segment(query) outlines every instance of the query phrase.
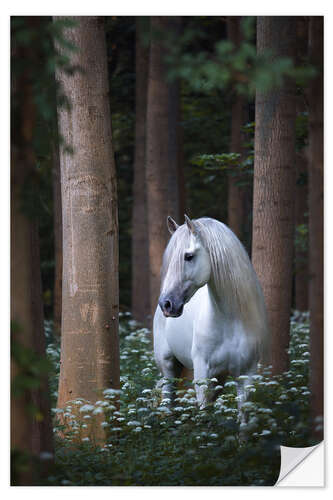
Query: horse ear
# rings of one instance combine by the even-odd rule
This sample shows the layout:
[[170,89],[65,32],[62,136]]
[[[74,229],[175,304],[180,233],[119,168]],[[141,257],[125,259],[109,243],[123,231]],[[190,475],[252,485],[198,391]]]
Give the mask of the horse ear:
[[167,226],[170,233],[172,234],[176,231],[179,226],[172,218],[173,217],[169,216],[167,218]]
[[191,233],[195,235],[196,234],[196,230],[194,222],[190,220],[190,218],[185,214],[184,213],[185,221],[185,222],[187,226]]

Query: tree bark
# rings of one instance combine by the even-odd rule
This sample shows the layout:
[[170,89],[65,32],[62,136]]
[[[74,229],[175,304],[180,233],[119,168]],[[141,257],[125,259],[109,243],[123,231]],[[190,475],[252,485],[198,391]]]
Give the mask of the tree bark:
[[[265,93],[258,90],[256,96],[256,116],[254,182],[252,260],[262,286],[267,307],[272,338],[271,361],[274,373],[280,373],[288,369],[288,356],[287,351],[289,340],[294,232],[295,163],[295,87],[290,81],[284,83],[282,87],[273,89]],[[257,49],[259,54],[268,49],[274,51],[274,57],[287,57],[294,58],[295,50],[295,25],[292,17],[258,17],[257,28]]]
[[[238,184],[240,180],[240,176],[233,173],[228,175],[228,225],[241,241],[242,240],[244,227],[245,208],[244,205],[244,190]],[[246,109],[247,101],[243,96],[236,94],[233,99],[231,114],[231,129],[230,152],[244,154],[243,148],[244,136],[242,132],[242,127],[246,121]],[[228,36],[229,40],[233,42],[234,46],[238,48],[241,42],[240,16],[232,16],[227,19]],[[243,160],[241,156],[240,161]]]
[[319,440],[323,440],[323,431],[315,420],[318,417],[323,417],[324,411],[324,392],[323,367],[324,363],[323,344],[323,16],[310,17],[309,30],[309,60],[316,68],[318,72],[317,77],[310,83],[309,100],[309,262],[310,270],[309,293],[310,317],[311,324],[310,329],[311,362],[310,369],[311,403],[313,422],[313,430],[315,437]]
[[[94,402],[100,398],[102,390],[107,387],[119,388],[118,295],[118,228],[116,175],[112,144],[106,45],[104,25],[101,17],[74,17],[76,26],[65,31],[66,36],[78,49],[71,57],[71,63],[81,69],[70,76],[58,69],[57,78],[61,81],[65,93],[71,103],[71,110],[58,109],[59,133],[73,149],[73,155],[62,149],[60,155],[63,213],[63,281],[61,359],[58,402],[58,407],[64,407],[71,399],[82,398]],[[105,437],[100,427],[92,430],[98,442]]]
[[[296,182],[295,205],[295,222],[296,228],[300,225],[307,225],[308,199],[308,187],[307,176],[308,164],[307,153],[304,149],[296,154],[296,172],[297,178]],[[300,246],[296,246],[295,251],[295,310],[304,311],[308,310],[308,253],[307,249]]]
[[54,332],[57,336],[61,336],[61,321],[62,299],[62,260],[63,256],[62,249],[62,213],[61,192],[60,169],[59,145],[57,133],[53,143],[53,149],[52,153],[53,159],[53,168],[52,172],[53,176],[53,210],[54,232],[54,250],[55,260],[54,281],[53,308]]
[[[25,193],[26,181],[33,179],[36,174],[36,161],[33,140],[37,112],[33,92],[34,74],[30,69],[19,76],[13,75],[12,103],[17,102],[16,111],[12,110],[12,120],[15,124],[11,138],[11,318],[12,325],[11,344],[12,349],[11,372],[11,450],[13,455],[11,484],[26,485],[39,484],[51,463],[53,455],[53,440],[48,389],[48,373],[33,375],[32,366],[25,366],[24,359],[33,359],[37,357],[39,361],[46,357],[44,330],[38,230],[38,220],[22,210],[22,201]],[[29,67],[33,67],[40,55],[38,51],[40,18],[31,17],[27,20],[23,28],[31,33],[30,43],[22,45],[16,39],[16,49],[12,56],[20,61],[29,61]],[[39,386],[31,390],[27,384],[32,375]],[[21,469],[19,455],[26,458],[26,467]],[[20,393],[16,393],[19,381],[24,384]],[[22,352],[18,357],[17,352]]]
[[[296,310],[304,311],[308,310],[308,239],[305,234],[301,241],[298,227],[301,225],[305,227],[308,225],[308,147],[297,143],[296,162],[296,180],[295,203],[295,229],[296,233],[295,256],[295,306]],[[296,62],[297,66],[303,66],[308,53],[308,18],[304,16],[297,16],[296,21],[297,39]],[[308,105],[305,97],[306,89],[297,96],[296,107],[297,118],[308,111]]]
[[154,36],[155,31],[162,33],[175,28],[178,22],[178,18],[158,17],[151,17],[151,28],[153,35],[150,48],[150,56],[147,105],[147,123],[146,152],[147,158],[146,171],[148,219],[150,270],[150,281],[151,315],[153,316],[158,300],[160,285],[160,272],[163,254],[169,238],[166,221],[168,214],[177,220],[179,212],[179,187],[178,183],[179,173],[177,164],[179,156],[178,112],[179,108],[179,86],[177,82],[173,83],[167,82],[167,69],[165,61],[167,50],[162,41]]
[[[147,200],[146,191],[145,165],[146,131],[147,89],[149,62],[149,48],[143,45],[141,26],[140,20],[137,18],[136,25],[136,118],[135,141],[134,177],[133,190],[132,229],[132,314],[134,318],[141,323],[145,323],[150,313],[149,268],[148,227]],[[143,283],[147,288],[144,294],[142,291]]]
[[[41,477],[47,477],[52,463],[54,451],[53,440],[53,428],[51,414],[51,405],[49,391],[48,373],[45,373],[40,379],[40,384],[38,388],[32,391],[32,400],[36,408],[37,412],[33,420],[32,441],[32,448],[34,455],[38,457],[45,456],[41,459],[39,473]],[[44,330],[44,318],[42,298],[42,287],[40,257],[40,247],[38,229],[38,223],[36,222],[33,227],[31,243],[31,255],[32,263],[31,267],[32,289],[31,297],[32,303],[32,312],[34,320],[34,341],[33,348],[39,359],[46,358],[46,344]]]

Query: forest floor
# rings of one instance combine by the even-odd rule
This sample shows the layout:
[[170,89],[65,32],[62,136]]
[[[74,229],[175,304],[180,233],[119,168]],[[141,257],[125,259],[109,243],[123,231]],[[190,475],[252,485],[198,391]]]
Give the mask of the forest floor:
[[[83,400],[72,401],[65,410],[53,410],[55,414],[60,412],[73,429],[64,440],[58,437],[59,425],[55,423],[56,464],[46,484],[51,485],[161,485],[187,486],[202,485],[273,485],[278,478],[280,467],[280,445],[302,447],[314,445],[309,436],[309,397],[308,380],[309,354],[309,315],[295,311],[291,317],[290,370],[279,376],[272,376],[269,367],[264,369],[250,381],[247,387],[249,397],[243,408],[246,422],[240,423],[237,407],[236,380],[229,378],[222,394],[207,410],[198,410],[193,383],[184,380],[177,394],[176,406],[171,412],[161,399],[160,390],[155,387],[160,375],[154,361],[151,349],[150,332],[133,321],[129,313],[122,314],[120,320],[121,391],[106,389],[101,399],[94,404]],[[60,346],[52,341],[52,326],[49,322],[46,329],[48,342],[47,351],[55,369],[51,380],[52,395],[54,406],[56,401],[60,358]],[[96,418],[107,433],[107,444],[102,448],[95,445],[85,434],[85,429]],[[75,415],[79,411],[83,418],[78,422]]]

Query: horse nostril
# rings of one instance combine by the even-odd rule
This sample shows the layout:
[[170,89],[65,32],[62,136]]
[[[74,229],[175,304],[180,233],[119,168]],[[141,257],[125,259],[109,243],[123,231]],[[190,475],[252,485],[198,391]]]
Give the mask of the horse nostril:
[[171,302],[168,300],[167,299],[164,303],[164,308],[166,311],[170,311],[172,306]]

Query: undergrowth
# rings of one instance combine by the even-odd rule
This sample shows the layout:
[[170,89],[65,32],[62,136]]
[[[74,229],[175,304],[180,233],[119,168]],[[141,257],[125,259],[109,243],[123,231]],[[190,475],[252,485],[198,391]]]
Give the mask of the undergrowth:
[[[154,362],[148,330],[140,328],[126,312],[120,317],[121,390],[105,389],[103,398],[93,404],[82,399],[71,402],[65,410],[59,410],[70,425],[72,430],[65,440],[57,437],[59,429],[55,423],[56,455],[56,467],[46,484],[53,485],[218,485],[273,485],[278,478],[280,466],[280,445],[301,447],[312,445],[309,433],[309,403],[308,376],[309,354],[309,314],[295,312],[291,318],[290,369],[281,375],[272,377],[269,367],[264,369],[247,384],[249,396],[243,407],[244,421],[240,422],[237,407],[236,380],[229,378],[225,385],[223,393],[216,402],[205,410],[198,410],[193,383],[184,380],[177,394],[176,406],[170,410],[155,385],[161,377]],[[84,427],[97,416],[107,433],[107,444],[100,449],[84,435]],[[59,367],[60,347],[49,341],[48,354],[54,366],[51,389],[55,404]],[[78,413],[82,416],[79,423],[74,415]]]

